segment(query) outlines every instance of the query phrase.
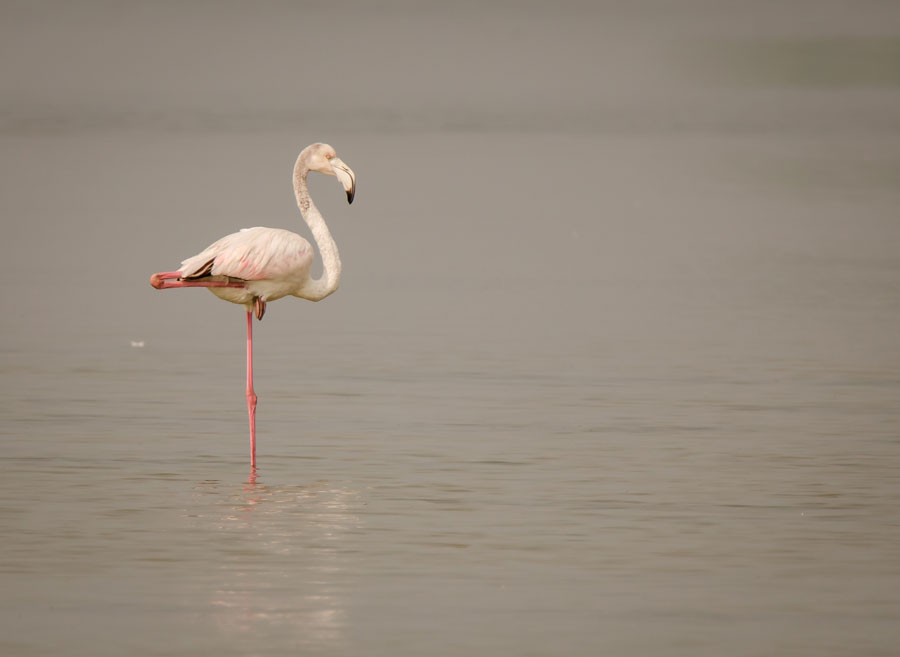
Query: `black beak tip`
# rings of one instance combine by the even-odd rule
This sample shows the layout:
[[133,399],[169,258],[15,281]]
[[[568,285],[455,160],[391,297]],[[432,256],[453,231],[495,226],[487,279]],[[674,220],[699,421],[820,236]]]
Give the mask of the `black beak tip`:
[[356,190],[351,190],[346,192],[347,196],[348,204],[352,204],[354,199],[355,191]]

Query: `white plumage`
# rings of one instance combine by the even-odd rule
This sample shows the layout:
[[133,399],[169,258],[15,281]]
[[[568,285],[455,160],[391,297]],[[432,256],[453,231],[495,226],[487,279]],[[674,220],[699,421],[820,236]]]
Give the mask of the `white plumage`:
[[[309,196],[306,179],[308,171],[316,171],[338,177],[351,203],[355,192],[355,176],[350,168],[339,159],[331,146],[319,143],[305,148],[299,156],[294,169],[293,182],[299,208],[315,239],[323,261],[323,277],[314,280],[309,275],[315,252],[308,241],[295,233],[281,229],[261,227],[248,228],[223,237],[196,255],[185,259],[177,271],[156,274],[150,279],[154,287],[182,287],[203,286],[224,300],[243,305],[249,310],[256,309],[259,318],[266,303],[290,295],[318,302],[338,288],[341,271],[341,262],[336,245],[321,215]],[[174,277],[178,282],[167,282]]]
[[198,254],[183,261],[180,270],[182,277],[188,279],[202,277],[211,280],[239,279],[245,282],[245,288],[212,287],[208,289],[221,298],[239,304],[248,304],[258,297],[265,301],[273,301],[288,295],[301,296],[314,258],[314,251],[306,239],[287,230],[254,226],[223,237]]

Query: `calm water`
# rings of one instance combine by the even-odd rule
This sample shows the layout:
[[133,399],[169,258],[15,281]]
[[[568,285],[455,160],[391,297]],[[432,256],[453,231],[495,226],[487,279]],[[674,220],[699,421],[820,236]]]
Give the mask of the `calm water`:
[[[423,86],[421,111],[348,112],[323,120],[325,136],[285,115],[280,101],[241,112],[186,108],[170,99],[157,112],[43,105],[9,110],[2,135],[4,305],[0,410],[0,653],[13,656],[226,655],[893,655],[900,640],[900,220],[900,94],[896,78],[878,66],[898,43],[864,22],[844,24],[848,39],[786,38],[771,16],[757,28],[780,45],[742,31],[742,17],[713,16],[706,31],[691,12],[674,20],[682,69],[656,51],[636,63],[636,86],[602,107],[538,101],[522,110],[511,96],[489,95],[483,106],[439,110],[440,88]],[[201,290],[153,291],[146,280],[241,225],[271,225],[303,231],[289,190],[290,169],[299,147],[326,138],[359,176],[357,202],[348,207],[333,180],[313,180],[311,189],[337,239],[345,265],[342,289],[320,305],[290,299],[272,305],[255,334],[260,469],[250,477],[247,452],[242,312]],[[593,52],[576,16],[544,30],[545,15],[527,13],[509,28],[548,49],[571,27],[574,51]],[[797,79],[810,52],[849,63],[832,76]],[[649,43],[667,27],[636,12],[615,24]],[[654,102],[654,65],[677,77]],[[708,47],[724,70],[696,63]],[[434,28],[428,13],[413,15],[412,28]],[[513,61],[511,90],[529,76]],[[698,49],[690,37],[700,32],[719,36]],[[150,35],[167,16],[147,14]],[[176,85],[171,98],[197,99]],[[265,31],[247,37],[263,48]]]

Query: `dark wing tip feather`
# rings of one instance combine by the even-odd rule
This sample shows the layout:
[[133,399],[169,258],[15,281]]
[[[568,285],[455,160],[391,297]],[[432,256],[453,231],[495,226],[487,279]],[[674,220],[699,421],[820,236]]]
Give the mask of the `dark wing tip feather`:
[[212,258],[194,272],[183,274],[181,278],[184,280],[196,279],[211,275],[212,269],[216,258]]

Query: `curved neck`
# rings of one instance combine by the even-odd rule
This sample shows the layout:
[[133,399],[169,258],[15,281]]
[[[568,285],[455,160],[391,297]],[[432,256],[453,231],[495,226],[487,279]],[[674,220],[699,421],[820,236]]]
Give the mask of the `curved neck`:
[[293,181],[296,198],[302,215],[310,229],[322,258],[323,266],[323,275],[318,279],[308,278],[295,295],[309,300],[318,301],[333,293],[339,286],[342,267],[337,246],[321,214],[313,202],[309,195],[306,178],[309,171],[302,153],[295,164]]

